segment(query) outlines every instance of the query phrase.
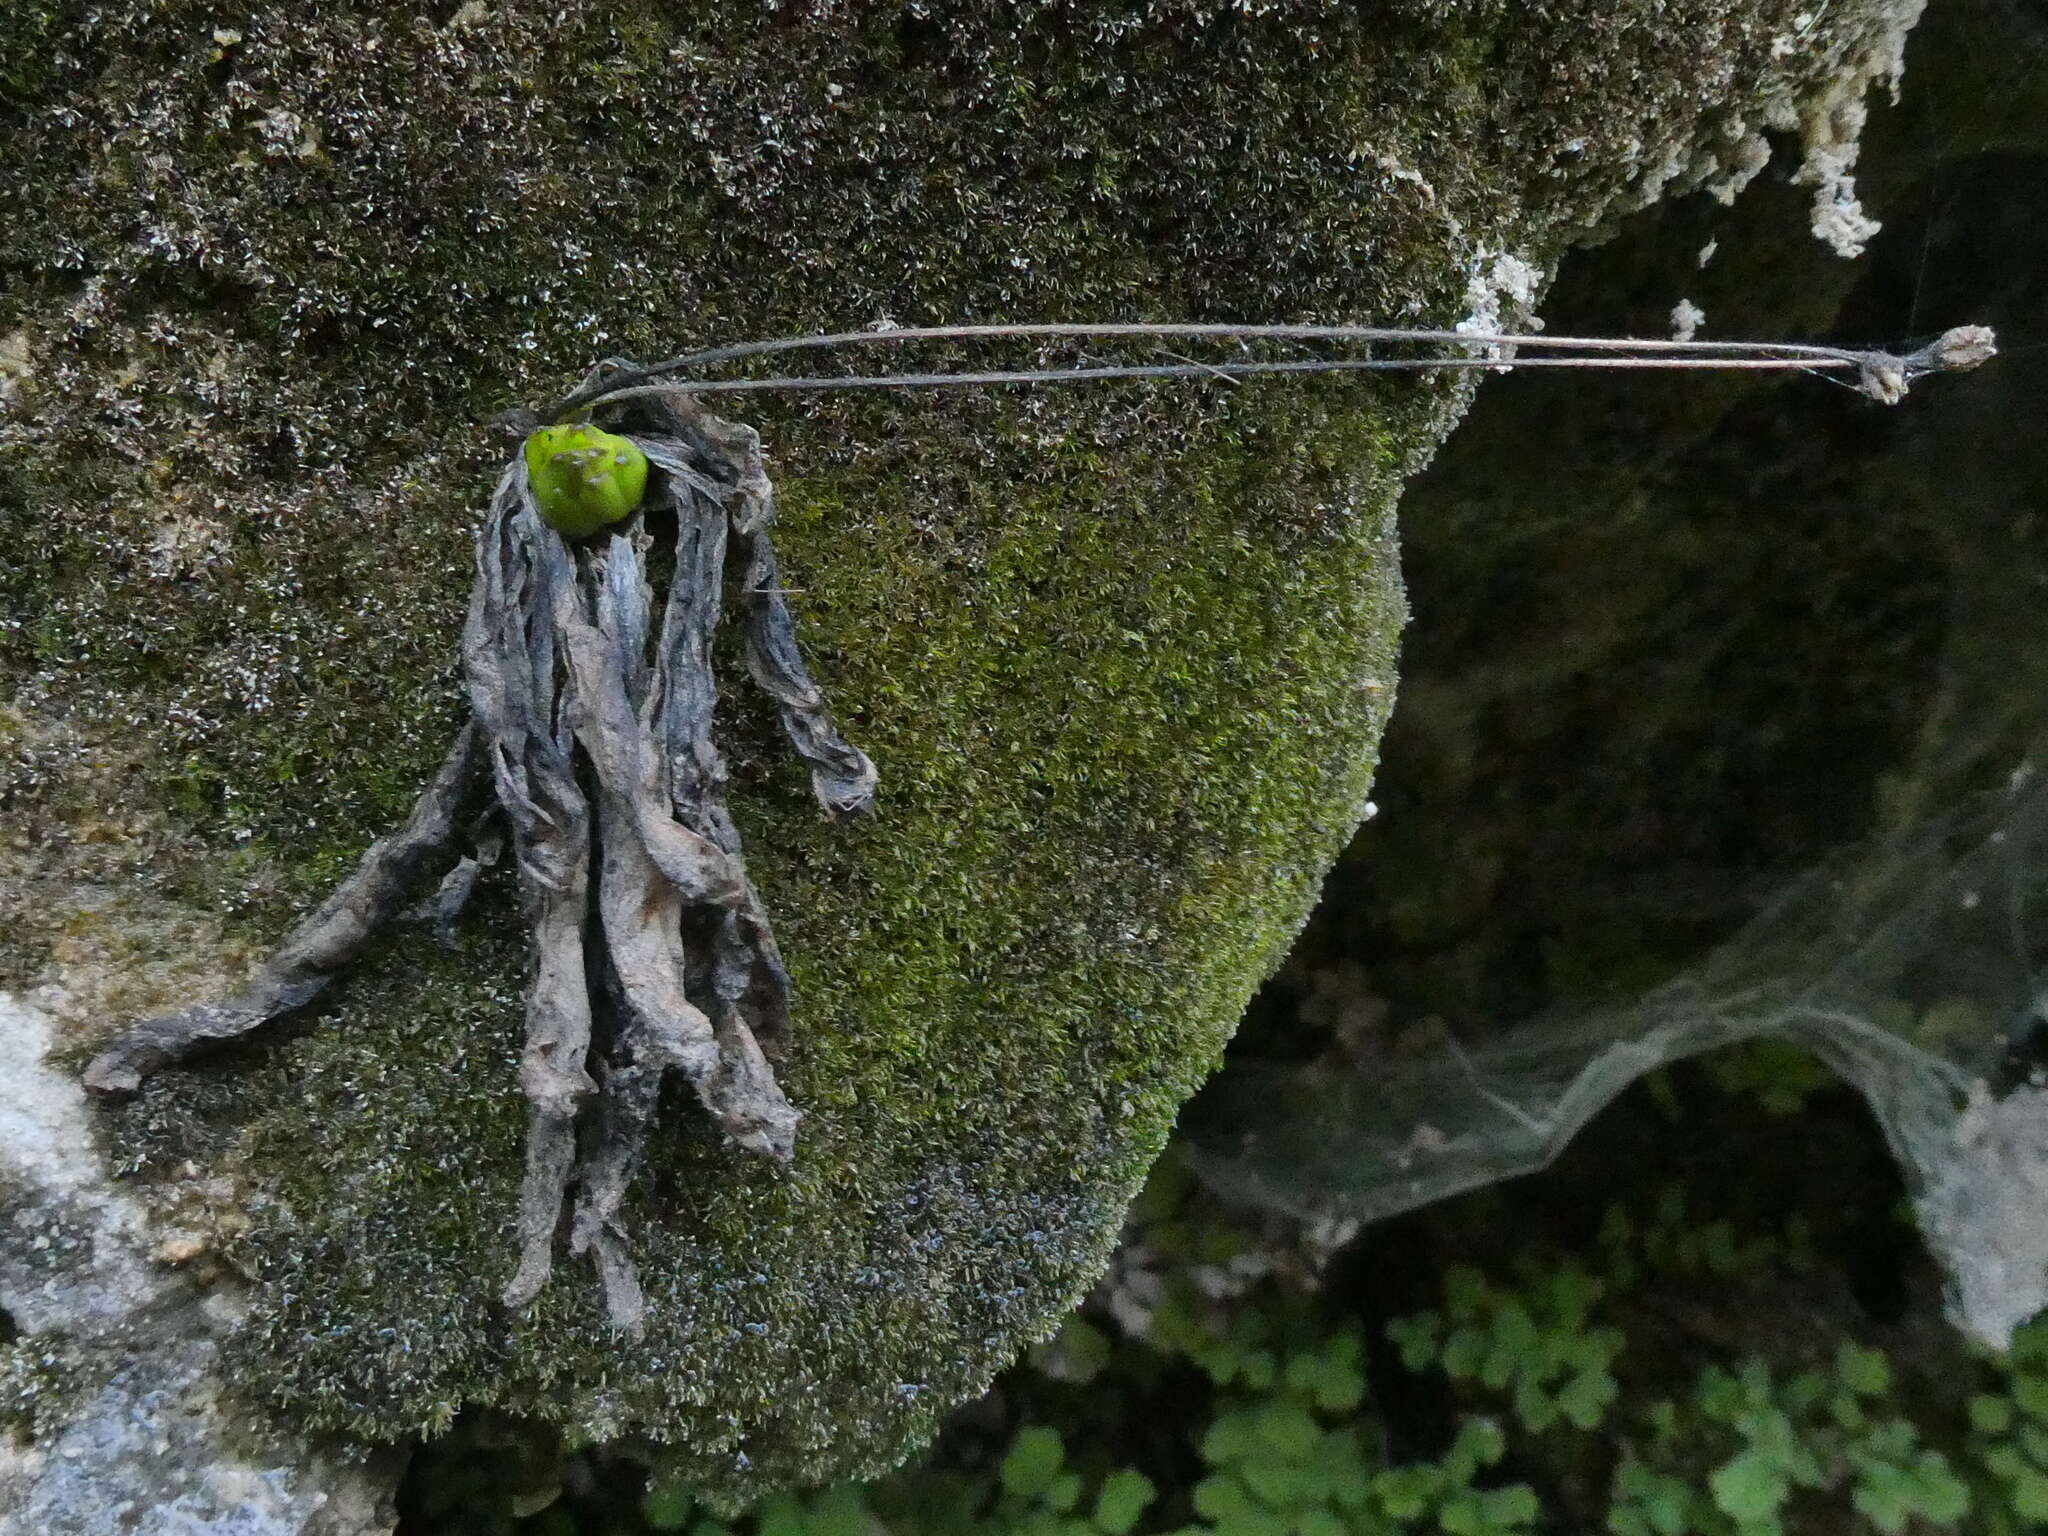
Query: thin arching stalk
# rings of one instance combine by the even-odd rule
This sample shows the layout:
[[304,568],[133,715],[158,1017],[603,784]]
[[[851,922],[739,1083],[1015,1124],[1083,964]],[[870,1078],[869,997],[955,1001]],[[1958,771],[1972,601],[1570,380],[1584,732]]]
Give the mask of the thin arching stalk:
[[[1875,400],[1894,404],[1912,380],[1928,373],[1973,367],[1995,354],[1995,340],[1988,327],[1956,327],[1925,348],[1905,353],[1801,343],[1581,337],[1378,326],[1147,322],[1049,323],[896,328],[748,341],[643,365],[616,358],[599,367],[583,386],[540,415],[544,421],[677,389],[702,394],[1004,386],[1120,379],[1237,378],[1276,374],[1504,369],[1508,367],[1802,371],[1834,376]],[[1434,355],[1105,365],[1006,370],[922,371],[732,379],[702,378],[704,370],[757,358],[848,348],[898,347],[920,343],[1085,339],[1191,339],[1395,345],[1431,349]]]

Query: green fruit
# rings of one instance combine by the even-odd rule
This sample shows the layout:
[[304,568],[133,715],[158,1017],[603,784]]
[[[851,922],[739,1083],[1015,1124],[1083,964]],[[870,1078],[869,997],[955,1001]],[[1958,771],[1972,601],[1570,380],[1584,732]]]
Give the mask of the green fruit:
[[645,490],[649,464],[644,454],[627,439],[582,423],[542,428],[526,438],[523,452],[535,498],[545,521],[569,538],[583,538],[627,516],[639,505]]

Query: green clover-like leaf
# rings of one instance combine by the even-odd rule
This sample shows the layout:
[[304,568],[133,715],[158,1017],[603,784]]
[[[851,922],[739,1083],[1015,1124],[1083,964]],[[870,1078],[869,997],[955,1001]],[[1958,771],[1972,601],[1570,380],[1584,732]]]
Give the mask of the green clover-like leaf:
[[1002,1486],[1009,1493],[1026,1498],[1038,1498],[1049,1492],[1060,1475],[1064,1461],[1064,1447],[1058,1432],[1043,1425],[1033,1425],[1019,1430],[1000,1467],[999,1475]]
[[1107,1536],[1124,1536],[1139,1520],[1156,1495],[1155,1485],[1143,1474],[1131,1469],[1122,1469],[1112,1473],[1105,1479],[1097,1496],[1092,1518],[1096,1528]]
[[1890,1389],[1889,1361],[1882,1351],[1861,1346],[1850,1340],[1843,1340],[1837,1351],[1836,1373],[1843,1386],[1853,1393],[1863,1396],[1881,1396]]
[[1782,1468],[1769,1457],[1751,1451],[1740,1454],[1711,1474],[1709,1484],[1716,1506],[1740,1525],[1759,1524],[1775,1516],[1785,1502],[1790,1492],[1789,1480]]

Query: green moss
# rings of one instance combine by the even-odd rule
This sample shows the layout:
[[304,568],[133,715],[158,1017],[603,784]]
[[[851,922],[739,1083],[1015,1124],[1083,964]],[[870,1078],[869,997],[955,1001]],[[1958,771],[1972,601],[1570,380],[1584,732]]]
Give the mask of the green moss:
[[[1728,81],[1828,66],[1770,63],[1791,5],[1707,4],[1687,18],[1589,0],[1581,15],[1304,5],[1254,19],[1228,7],[994,8],[956,16],[828,4],[795,26],[778,10],[494,6],[467,30],[363,11],[170,6],[86,19],[15,78],[73,106],[25,125],[0,238],[0,332],[28,325],[37,366],[0,441],[0,669],[25,715],[67,715],[78,743],[11,776],[11,807],[65,807],[94,755],[123,742],[138,802],[163,808],[189,838],[149,878],[270,933],[409,804],[461,714],[454,643],[468,582],[466,534],[503,450],[469,425],[513,400],[554,395],[597,355],[862,322],[1077,316],[1459,318],[1469,277],[1505,249],[1543,259],[1701,129],[1701,58]],[[241,1174],[249,1225],[235,1254],[259,1282],[245,1378],[311,1423],[380,1438],[438,1428],[471,1402],[670,1445],[675,1475],[728,1491],[889,1465],[1090,1283],[1136,1184],[1357,820],[1391,691],[1400,602],[1389,513],[1401,476],[1442,434],[1461,394],[1409,380],[799,403],[760,417],[782,473],[784,562],[817,674],[884,776],[878,815],[851,831],[822,822],[760,699],[738,687],[723,716],[750,860],[800,987],[788,1086],[808,1114],[791,1174],[740,1161],[678,1101],[629,1212],[654,1321],[639,1346],[609,1336],[586,1278],[567,1268],[527,1316],[495,1313],[520,1159],[518,926],[501,891],[453,955],[398,934],[307,1028],[164,1079],[108,1125],[124,1164],[148,1171],[194,1157]],[[1865,24],[1856,12],[1813,29],[1819,51]]]
[[[339,1007],[290,1047],[243,1051],[232,1072],[158,1085],[136,1113],[208,1095],[208,1121],[252,1119],[240,1152],[257,1168],[283,1169],[283,1210],[252,1233],[244,1258],[292,1301],[270,1317],[268,1371],[304,1410],[359,1432],[440,1424],[477,1397],[608,1434],[695,1421],[689,1458],[701,1478],[742,1450],[759,1466],[831,1455],[856,1424],[863,1466],[877,1471],[1089,1281],[1179,1104],[1214,1061],[1244,996],[1274,962],[1357,815],[1387,688],[1398,612],[1381,494],[1259,446],[1318,407],[1299,392],[1242,392],[1216,411],[1189,469],[1134,444],[1123,476],[1106,480],[1076,453],[998,448],[1003,498],[977,490],[936,535],[905,516],[877,517],[893,468],[786,486],[783,539],[819,667],[889,777],[879,814],[849,833],[825,825],[759,700],[739,693],[731,711],[750,857],[796,974],[801,1035],[786,1078],[806,1117],[798,1166],[786,1179],[730,1153],[679,1101],[630,1213],[656,1320],[641,1351],[659,1370],[619,1369],[591,1287],[569,1269],[517,1326],[478,1306],[474,1276],[496,1285],[520,1164],[523,1109],[512,1089],[520,1025],[516,920],[503,902],[473,925],[473,950],[449,957],[396,943],[353,978]],[[1365,416],[1328,414],[1317,423],[1344,462],[1373,462]],[[722,1432],[697,1416],[711,1389],[748,1415]],[[171,1156],[198,1132],[169,1118],[148,1133]],[[1184,516],[1141,515],[1170,491]]]

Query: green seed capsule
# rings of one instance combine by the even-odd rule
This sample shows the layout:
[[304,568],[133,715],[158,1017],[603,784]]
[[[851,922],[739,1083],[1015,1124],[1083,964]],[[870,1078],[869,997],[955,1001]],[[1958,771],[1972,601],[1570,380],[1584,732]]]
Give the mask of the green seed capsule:
[[583,538],[633,512],[644,495],[648,469],[647,458],[628,439],[582,424],[540,428],[526,439],[523,452],[535,497],[545,521],[569,538]]

